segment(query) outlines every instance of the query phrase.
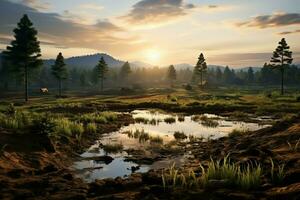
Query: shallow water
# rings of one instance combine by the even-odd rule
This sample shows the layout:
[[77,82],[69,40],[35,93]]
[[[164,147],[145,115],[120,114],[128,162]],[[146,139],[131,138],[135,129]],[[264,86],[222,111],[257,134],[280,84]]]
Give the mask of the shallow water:
[[[136,110],[131,113],[134,119],[138,119],[142,118],[148,120],[148,123],[135,123],[122,127],[119,131],[106,134],[94,145],[90,147],[88,151],[82,154],[81,157],[86,158],[90,157],[108,155],[114,158],[113,162],[106,164],[97,162],[93,160],[84,160],[75,162],[73,167],[77,170],[79,176],[87,181],[92,181],[96,179],[123,177],[132,174],[131,167],[136,167],[138,164],[131,162],[125,162],[124,160],[126,156],[131,156],[124,151],[120,153],[106,153],[99,146],[100,143],[105,144],[122,144],[125,149],[145,149],[147,146],[152,145],[149,140],[141,142],[138,138],[130,137],[129,133],[134,134],[135,130],[143,131],[151,137],[159,136],[162,140],[163,144],[170,142],[175,139],[173,135],[175,131],[182,132],[188,136],[214,139],[225,136],[233,130],[235,129],[242,130],[257,130],[265,127],[269,125],[260,125],[256,123],[250,123],[235,121],[230,121],[225,118],[216,115],[208,114],[203,114],[208,118],[212,118],[218,125],[213,128],[201,123],[201,120],[194,121],[195,116],[180,116],[185,118],[182,122],[178,120],[178,115],[167,114],[155,111],[141,110]],[[155,162],[150,165],[139,165],[139,169],[135,172],[146,172],[151,169],[156,169],[168,167],[174,162],[179,166],[183,165],[189,155],[184,155],[173,158],[169,158]],[[175,118],[175,123],[166,123],[164,120],[169,117]],[[152,120],[155,124],[149,123]]]

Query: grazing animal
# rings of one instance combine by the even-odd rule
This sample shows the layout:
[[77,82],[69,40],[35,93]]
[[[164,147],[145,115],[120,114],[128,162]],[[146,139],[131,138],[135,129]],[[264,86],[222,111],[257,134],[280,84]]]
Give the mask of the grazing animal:
[[49,88],[40,88],[40,92],[44,94],[49,92],[48,89]]

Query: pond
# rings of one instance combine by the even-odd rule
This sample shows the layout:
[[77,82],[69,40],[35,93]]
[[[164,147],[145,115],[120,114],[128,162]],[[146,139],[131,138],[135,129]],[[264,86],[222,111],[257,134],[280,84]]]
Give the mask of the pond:
[[[75,162],[73,167],[76,171],[78,176],[89,182],[99,179],[108,178],[125,177],[134,172],[146,172],[152,169],[166,168],[175,162],[177,166],[183,165],[191,155],[187,153],[183,155],[179,155],[158,160],[150,164],[138,164],[132,161],[128,161],[132,156],[129,150],[142,150],[148,153],[146,148],[157,145],[165,145],[175,140],[174,133],[180,136],[181,141],[187,141],[194,138],[211,139],[215,139],[226,136],[234,129],[241,130],[248,130],[252,131],[260,129],[271,125],[260,125],[260,123],[251,123],[239,121],[232,121],[220,116],[209,114],[187,116],[172,114],[149,110],[135,110],[130,112],[135,120],[135,123],[122,127],[119,131],[106,134],[86,151],[81,155],[82,160]],[[102,145],[121,145],[123,150],[112,152],[105,152]],[[257,118],[262,122],[265,118]]]

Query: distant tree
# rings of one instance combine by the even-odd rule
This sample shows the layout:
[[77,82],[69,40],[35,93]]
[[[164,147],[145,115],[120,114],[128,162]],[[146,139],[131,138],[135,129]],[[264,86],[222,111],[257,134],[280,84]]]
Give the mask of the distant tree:
[[101,91],[103,91],[103,85],[104,81],[106,78],[107,73],[108,71],[108,67],[103,57],[101,57],[98,64],[95,67],[95,72],[96,72],[99,79],[100,79],[101,87]]
[[276,68],[280,70],[281,74],[281,93],[283,96],[284,92],[284,74],[285,68],[289,66],[292,62],[293,60],[292,55],[292,51],[289,51],[290,47],[288,45],[285,40],[285,38],[281,38],[283,39],[280,41],[278,46],[274,52],[270,62],[271,62],[273,68]]
[[40,51],[41,53],[39,42],[37,38],[37,30],[33,26],[32,22],[30,20],[27,15],[24,15],[19,22],[14,30],[15,35],[14,36],[15,39],[12,41],[10,46],[7,46],[7,50],[3,52],[5,59],[10,62],[13,67],[14,65],[14,72],[18,74],[24,80],[25,100],[27,102],[29,98],[28,91],[28,78],[29,70],[36,68],[42,65],[42,60],[38,58],[41,57]]
[[128,80],[128,77],[131,72],[132,72],[131,69],[129,62],[125,62],[123,66],[121,67],[119,77],[120,75],[120,78],[123,82]]
[[222,81],[222,72],[220,68],[218,67],[216,70],[216,81],[219,83],[223,82]]
[[86,72],[84,71],[82,71],[80,75],[80,83],[81,87],[85,87],[87,83]]
[[174,67],[174,65],[170,65],[167,71],[167,78],[170,82],[171,88],[173,85],[173,84],[177,77],[176,71]]
[[252,68],[253,67],[249,67],[247,74],[247,82],[251,84],[252,83],[254,82],[254,72]]
[[223,77],[225,83],[227,83],[227,84],[231,82],[232,74],[231,76],[231,71],[227,65],[224,70]]
[[207,65],[205,61],[204,55],[201,53],[198,59],[198,61],[194,69],[193,76],[194,81],[198,82],[199,79],[198,79],[200,76],[200,84],[202,88],[203,82],[203,77],[204,71],[205,73],[207,69]]
[[65,62],[64,63],[64,58],[61,52],[57,55],[55,62],[55,63],[52,67],[52,73],[57,80],[58,80],[59,92],[59,97],[61,97],[62,89],[62,80],[63,80],[67,79],[68,75],[68,74]]

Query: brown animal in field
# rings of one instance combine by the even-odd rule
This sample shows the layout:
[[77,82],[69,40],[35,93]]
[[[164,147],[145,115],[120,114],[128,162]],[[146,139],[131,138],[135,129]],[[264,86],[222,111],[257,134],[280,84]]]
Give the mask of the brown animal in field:
[[48,89],[49,88],[40,88],[40,92],[44,94],[49,92]]

